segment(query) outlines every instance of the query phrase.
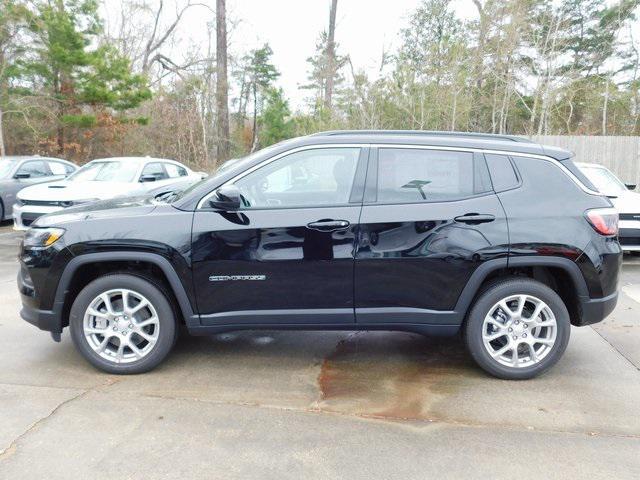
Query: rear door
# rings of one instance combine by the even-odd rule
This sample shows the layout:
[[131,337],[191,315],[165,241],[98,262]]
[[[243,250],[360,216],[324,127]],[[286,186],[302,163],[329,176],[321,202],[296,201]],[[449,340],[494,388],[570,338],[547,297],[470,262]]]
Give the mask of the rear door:
[[452,317],[444,312],[452,311],[462,290],[473,273],[483,261],[508,255],[507,225],[503,209],[492,188],[483,154],[470,151],[412,147],[387,146],[373,149],[360,223],[361,227],[355,263],[355,300],[357,321],[363,323],[449,323]]
[[210,209],[205,198],[195,214],[193,226],[193,271],[199,311],[204,325],[255,323],[272,324],[354,323],[353,288],[353,268],[356,235],[361,206],[368,149],[354,146],[314,146],[280,155],[230,182],[236,185],[242,194],[243,206],[238,212],[222,212]]

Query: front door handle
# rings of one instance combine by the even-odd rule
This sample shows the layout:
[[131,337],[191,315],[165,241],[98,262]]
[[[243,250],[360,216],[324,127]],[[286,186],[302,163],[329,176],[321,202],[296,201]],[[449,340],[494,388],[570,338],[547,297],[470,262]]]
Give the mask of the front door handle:
[[346,229],[351,224],[347,221],[343,220],[323,219],[318,221],[307,224],[307,228],[323,232],[331,232]]
[[467,214],[455,217],[454,219],[456,222],[469,224],[474,225],[484,223],[491,222],[495,220],[495,216],[488,214],[469,213]]

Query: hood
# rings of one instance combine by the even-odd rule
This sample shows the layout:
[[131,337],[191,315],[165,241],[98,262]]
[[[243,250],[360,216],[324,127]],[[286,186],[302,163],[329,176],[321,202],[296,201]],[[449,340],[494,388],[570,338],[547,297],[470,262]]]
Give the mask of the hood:
[[39,217],[33,224],[34,227],[40,227],[57,226],[73,222],[90,220],[95,219],[108,219],[122,217],[133,217],[146,215],[150,213],[156,208],[158,204],[153,197],[145,196],[122,198],[93,202],[86,205],[82,205],[68,208]]
[[630,191],[625,191],[618,194],[616,198],[609,198],[619,213],[640,213],[640,194]]
[[120,196],[128,196],[143,193],[143,187],[136,183],[111,182],[75,181],[64,180],[35,185],[22,189],[18,195],[19,200],[42,201],[73,201],[94,199],[103,200],[113,198]]

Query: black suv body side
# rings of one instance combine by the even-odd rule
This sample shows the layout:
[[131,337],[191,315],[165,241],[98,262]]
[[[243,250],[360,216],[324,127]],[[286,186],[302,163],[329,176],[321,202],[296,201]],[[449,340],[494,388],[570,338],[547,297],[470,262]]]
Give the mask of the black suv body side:
[[166,296],[177,322],[183,321],[191,334],[209,334],[238,329],[292,329],[401,330],[448,336],[460,331],[482,292],[501,279],[529,279],[550,288],[563,302],[571,324],[581,326],[600,321],[615,308],[622,255],[615,233],[598,231],[586,215],[587,211],[612,208],[609,199],[599,194],[571,163],[571,153],[510,137],[404,132],[329,132],[284,142],[241,160],[166,203],[147,198],[105,202],[70,209],[38,219],[32,231],[57,229],[62,237],[47,247],[26,241],[20,252],[21,269],[18,282],[23,304],[22,317],[57,338],[74,317],[73,304],[88,284],[111,274],[128,274],[149,280]]

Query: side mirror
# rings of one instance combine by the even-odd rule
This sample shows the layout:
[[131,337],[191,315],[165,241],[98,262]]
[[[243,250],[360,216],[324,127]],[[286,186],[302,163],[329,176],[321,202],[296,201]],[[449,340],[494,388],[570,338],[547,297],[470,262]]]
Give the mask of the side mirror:
[[625,184],[626,188],[629,190],[635,190],[636,186],[636,184]]
[[155,176],[153,175],[142,175],[139,181],[142,183],[150,182],[154,182],[157,180]]
[[31,174],[26,172],[19,172],[15,174],[14,178],[17,179],[26,179],[31,178]]
[[229,185],[224,185],[217,190],[214,195],[209,201],[209,205],[212,209],[226,211],[236,211],[240,209],[241,205],[241,193],[237,186],[231,184]]

